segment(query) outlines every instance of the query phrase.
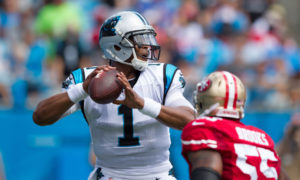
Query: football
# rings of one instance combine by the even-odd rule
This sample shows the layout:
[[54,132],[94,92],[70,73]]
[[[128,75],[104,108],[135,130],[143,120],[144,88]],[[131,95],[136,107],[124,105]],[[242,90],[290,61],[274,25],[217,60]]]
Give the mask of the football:
[[117,75],[118,70],[111,70],[107,71],[103,71],[92,78],[91,82],[89,84],[88,88],[88,92],[91,98],[92,99],[96,102],[100,104],[107,104],[112,102],[119,97],[123,89],[123,87],[120,81],[118,80]]

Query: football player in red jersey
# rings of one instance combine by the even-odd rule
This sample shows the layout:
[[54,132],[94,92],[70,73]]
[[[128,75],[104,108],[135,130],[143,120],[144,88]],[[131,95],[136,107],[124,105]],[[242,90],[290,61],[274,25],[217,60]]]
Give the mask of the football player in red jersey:
[[285,179],[288,177],[281,170],[281,161],[274,149],[274,143],[270,136],[262,130],[252,126],[246,126],[240,121],[244,116],[244,108],[246,97],[246,90],[242,82],[237,76],[225,71],[218,71],[212,73],[201,82],[197,84],[197,88],[194,99],[198,115],[198,119],[193,120],[184,127],[182,134],[182,153],[189,165],[190,175],[190,180],[218,180],[222,179],[231,180],[264,180]]

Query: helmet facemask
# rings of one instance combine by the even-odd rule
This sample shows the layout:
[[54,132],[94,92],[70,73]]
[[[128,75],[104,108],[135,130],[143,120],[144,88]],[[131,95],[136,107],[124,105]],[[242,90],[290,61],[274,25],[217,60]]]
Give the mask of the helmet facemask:
[[[124,62],[124,64],[127,64],[132,66],[137,70],[142,71],[146,69],[148,65],[148,60],[156,61],[159,60],[160,52],[160,47],[157,42],[155,38],[155,34],[156,35],[154,31],[149,31],[151,32],[145,32],[141,33],[137,32],[131,32],[126,35],[125,36],[124,41],[126,41],[126,44],[123,44],[124,47],[133,49],[132,50],[132,57],[133,57],[130,63],[128,62]],[[138,49],[143,49],[144,52],[146,48],[147,53],[139,54]]]

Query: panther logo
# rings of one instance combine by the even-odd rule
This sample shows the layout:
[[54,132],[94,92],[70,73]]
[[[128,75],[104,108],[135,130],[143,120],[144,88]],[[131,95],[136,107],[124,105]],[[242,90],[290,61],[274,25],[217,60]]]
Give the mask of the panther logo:
[[100,33],[100,38],[106,36],[112,36],[116,35],[115,31],[116,31],[115,27],[120,19],[120,16],[115,16],[117,17],[113,17],[105,21],[101,28]]

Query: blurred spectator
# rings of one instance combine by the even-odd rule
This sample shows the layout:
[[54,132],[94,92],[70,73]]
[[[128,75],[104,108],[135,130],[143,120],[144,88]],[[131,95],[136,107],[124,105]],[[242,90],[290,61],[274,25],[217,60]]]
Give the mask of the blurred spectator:
[[46,46],[44,42],[40,40],[36,39],[36,38],[31,30],[25,29],[24,30],[24,41],[28,47],[28,54],[24,65],[26,70],[25,75],[25,80],[27,84],[27,90],[28,98],[27,103],[26,103],[28,107],[34,107],[40,98],[44,98],[42,96],[45,92],[47,88],[47,84],[45,83],[48,81],[44,81],[44,63],[46,56]]
[[[289,31],[286,21],[286,10],[278,3],[273,0],[168,0],[144,0],[140,1],[132,0],[121,1],[95,0],[90,1],[78,0],[74,1],[64,0],[1,0],[0,5],[0,75],[0,104],[9,107],[13,104],[13,98],[19,97],[18,103],[33,106],[37,99],[52,91],[57,91],[61,80],[71,71],[79,67],[88,66],[92,64],[100,65],[104,64],[98,45],[98,32],[103,20],[116,11],[133,9],[141,12],[159,33],[157,38],[162,47],[161,56],[161,62],[173,63],[183,68],[189,86],[194,87],[198,77],[200,78],[216,70],[227,70],[239,75],[249,88],[248,97],[249,109],[259,109],[263,106],[270,109],[283,110],[299,107],[298,92],[299,94],[300,54],[298,45],[294,38],[289,35]],[[23,88],[26,93],[20,93],[19,88]],[[195,72],[198,76],[192,76],[191,72]],[[191,93],[187,89],[186,96]]]
[[64,0],[46,0],[46,4],[40,9],[36,18],[35,26],[36,30],[36,32],[43,35],[47,35],[48,37],[59,38],[66,36],[67,30],[70,29],[75,30],[73,31],[79,32],[81,27],[81,16],[80,11],[74,4]]
[[274,0],[242,0],[242,5],[246,12],[249,14],[250,20],[252,22],[256,21],[259,18],[263,15],[268,8],[269,4]]
[[19,12],[18,1],[19,0],[4,0],[0,3],[4,3],[2,4],[3,8],[3,11],[0,12],[1,14],[1,25],[3,29],[4,33],[4,38],[9,40],[10,41],[17,41],[19,37],[19,28],[20,20],[21,16]]
[[3,30],[0,24],[0,107],[10,107],[12,103],[10,91],[11,82],[10,69],[10,62],[8,58],[9,54],[8,46],[6,41],[4,39],[3,34]]
[[299,110],[300,108],[300,95],[299,97],[300,91],[300,79],[299,77],[297,78],[293,78],[290,82],[289,89],[291,105],[292,105],[291,109],[295,110]]
[[59,40],[57,43],[57,51],[56,49],[57,55],[57,60],[61,60],[64,65],[64,72],[63,72],[65,77],[69,75],[73,70],[78,68],[80,64],[81,59],[83,56],[83,50],[79,41],[79,34],[70,30],[66,32],[69,34],[64,38]]
[[296,113],[292,116],[290,124],[285,133],[285,134],[278,147],[278,153],[282,160],[282,166],[290,177],[291,180],[298,180],[300,176],[300,170],[299,172],[300,162],[300,113]]
[[[240,63],[240,52],[245,43],[245,35],[248,29],[248,20],[245,14],[240,10],[238,6],[237,1],[224,1],[214,8],[211,15],[210,22],[206,26],[208,25],[206,35],[208,39],[203,66],[203,75],[205,76],[214,71],[219,70],[228,70],[233,71],[236,67],[232,65],[236,64],[239,59]],[[239,75],[236,71],[235,73]]]
[[[73,57],[80,55],[77,50],[77,44],[74,52],[74,48],[67,52],[68,55],[61,53],[67,53],[63,49],[63,47],[57,47],[63,42],[67,40],[69,36],[77,37],[81,30],[82,26],[82,15],[80,9],[72,3],[64,0],[47,0],[45,5],[39,11],[36,18],[35,24],[35,29],[38,35],[46,39],[47,44],[47,67],[50,72],[51,76],[53,76],[52,80],[54,80],[54,86],[57,86],[61,80],[65,78],[64,71],[69,70],[70,61],[70,53],[74,61],[80,60]],[[79,67],[79,62],[74,62],[71,66],[75,69]],[[78,38],[76,42],[78,45]],[[69,58],[68,60],[63,58]]]
[[106,18],[109,17],[110,12],[109,14],[110,8],[108,6],[104,5],[98,5],[94,10],[92,15],[93,17],[94,23],[95,23],[93,28],[92,31],[92,41],[91,39],[92,47],[93,49],[98,48],[99,35],[99,31],[101,27],[101,26]]
[[6,180],[5,173],[5,171],[3,161],[2,154],[0,151],[0,180]]
[[[178,51],[179,55],[183,57],[185,61],[187,61],[191,65],[195,64],[199,54],[199,46],[201,49],[201,44],[203,40],[203,32],[201,24],[197,23],[199,12],[198,5],[195,0],[188,0],[182,2],[182,4],[177,11],[174,18],[172,26],[167,31],[174,40],[176,45],[176,51]],[[173,62],[176,63],[178,62]]]
[[219,8],[217,8],[213,15],[211,25],[212,32],[217,35],[221,38],[230,38],[233,36],[232,35],[246,31],[248,27],[248,20],[245,14],[239,10],[238,6],[236,3],[230,2],[231,3],[226,3],[222,4]]

